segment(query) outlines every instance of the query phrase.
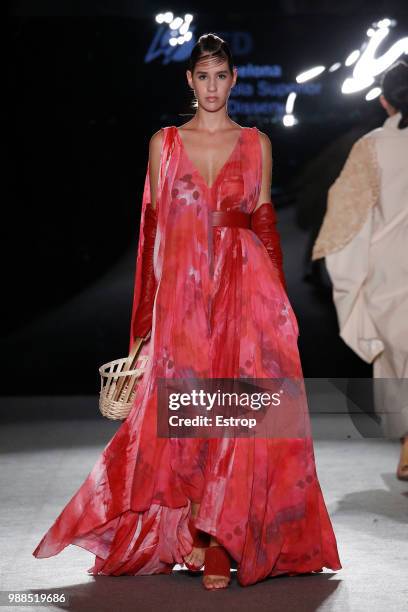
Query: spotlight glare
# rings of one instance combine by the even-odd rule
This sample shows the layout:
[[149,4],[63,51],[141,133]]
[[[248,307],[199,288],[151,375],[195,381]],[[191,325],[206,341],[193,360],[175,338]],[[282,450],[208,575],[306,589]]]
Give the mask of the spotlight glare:
[[189,23],[184,22],[179,29],[180,34],[184,35],[188,32],[189,24]]
[[190,40],[191,40],[192,36],[192,32],[190,31],[189,31],[185,33],[184,38],[186,42]]
[[376,32],[376,35],[371,38],[367,48],[356,65],[353,74],[353,76],[360,78],[362,74],[366,73],[375,76],[386,70],[390,66],[404,53],[408,53],[408,37],[402,38],[395,42],[384,54],[377,58],[375,56],[375,52],[382,41],[387,35],[389,30],[383,29]]
[[172,37],[169,39],[169,43],[172,47],[173,46],[177,45],[177,38]]
[[374,87],[366,94],[365,99],[368,101],[372,100],[378,97],[382,92],[381,88],[379,87]]
[[390,19],[386,18],[381,20],[377,23],[377,26],[380,28],[387,28],[392,25],[392,23]]
[[160,24],[163,23],[164,19],[164,15],[162,13],[158,13],[160,14],[157,14],[155,18],[156,22]]
[[288,96],[286,104],[286,113],[289,115],[293,113],[293,110],[296,97],[296,92],[291,92]]
[[177,39],[177,43],[181,45],[182,44],[183,44],[185,40],[184,36],[179,36]]
[[190,23],[193,19],[193,15],[189,14],[185,14],[184,19],[185,22]]
[[389,34],[389,29],[386,27],[381,27],[371,36],[366,47],[354,67],[352,77],[344,80],[341,90],[343,94],[348,94],[357,92],[371,86],[374,82],[376,76],[388,69],[401,55],[408,53],[408,37],[402,38],[397,41],[386,51],[377,58],[376,55],[378,48],[382,42]]
[[330,72],[334,72],[340,68],[342,64],[340,62],[336,62],[327,70]]
[[183,19],[179,17],[176,17],[170,24],[170,29],[172,29],[177,30],[183,23]]
[[301,73],[295,78],[298,83],[302,83],[307,81],[319,75],[325,70],[325,66],[317,66]]
[[283,123],[285,127],[291,127],[296,123],[295,118],[292,114],[285,114],[283,117]]
[[360,55],[360,51],[359,50],[355,50],[350,53],[345,61],[345,65],[348,66],[350,66],[356,62]]
[[367,88],[373,84],[375,80],[372,76],[367,75],[360,80],[355,78],[346,78],[342,86],[341,90],[343,94],[350,94],[355,93]]
[[375,30],[373,28],[369,28],[366,33],[367,33],[367,36],[370,37],[374,35],[375,34]]
[[169,23],[171,23],[172,22],[174,17],[172,12],[166,12],[164,15],[164,22]]

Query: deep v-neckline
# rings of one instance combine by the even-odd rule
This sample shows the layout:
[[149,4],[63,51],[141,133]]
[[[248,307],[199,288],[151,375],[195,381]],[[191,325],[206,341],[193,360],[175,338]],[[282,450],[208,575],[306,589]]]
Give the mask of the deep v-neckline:
[[204,185],[208,190],[212,190],[217,183],[228,163],[229,163],[242,140],[245,128],[246,127],[240,127],[240,133],[234,146],[232,150],[218,172],[212,185],[208,185],[206,181],[197,167],[193,162],[190,156],[180,135],[178,128],[174,126],[181,146],[184,152],[184,153],[190,164],[192,166]]

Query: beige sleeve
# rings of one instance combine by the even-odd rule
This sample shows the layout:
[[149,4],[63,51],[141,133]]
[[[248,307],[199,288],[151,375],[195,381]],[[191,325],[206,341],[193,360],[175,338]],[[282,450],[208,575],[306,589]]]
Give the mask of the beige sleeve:
[[316,260],[341,249],[358,233],[367,218],[368,213],[378,200],[380,191],[380,175],[377,158],[375,141],[373,137],[364,136],[354,144],[339,176],[330,188],[328,193],[327,210],[320,231],[313,248],[312,260]]
[[361,358],[369,364],[383,351],[384,347],[370,313],[370,306],[367,302],[365,288],[365,283],[369,269],[370,246],[372,234],[373,210],[369,210],[362,226],[351,240],[341,249],[326,256],[325,264],[333,285],[333,300],[335,305],[341,339]]

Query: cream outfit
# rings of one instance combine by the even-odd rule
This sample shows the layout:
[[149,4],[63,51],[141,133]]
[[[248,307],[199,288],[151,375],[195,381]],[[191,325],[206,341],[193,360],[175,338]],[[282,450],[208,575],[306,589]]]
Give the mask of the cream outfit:
[[373,364],[375,383],[375,409],[381,416],[384,435],[389,438],[397,438],[408,432],[408,128],[398,129],[398,123],[401,117],[399,113],[388,118],[382,127],[369,132],[355,143],[340,175],[329,190],[327,212],[313,250],[312,259],[326,257],[326,266],[333,284],[333,295],[342,339],[365,361]]

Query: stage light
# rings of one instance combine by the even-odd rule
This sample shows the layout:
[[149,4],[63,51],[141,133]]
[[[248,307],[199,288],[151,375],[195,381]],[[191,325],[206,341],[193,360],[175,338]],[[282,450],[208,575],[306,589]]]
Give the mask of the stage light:
[[350,94],[358,92],[363,90],[370,86],[375,82],[374,78],[367,75],[363,78],[359,80],[354,78],[346,78],[342,85],[341,92],[344,94]]
[[179,29],[180,34],[183,35],[187,33],[189,28],[189,24],[188,22],[184,22]]
[[378,97],[382,92],[381,88],[379,87],[374,87],[366,94],[365,99],[367,101],[373,100],[374,99]]
[[[348,67],[354,65],[351,77],[345,78],[341,87],[341,93],[346,94],[356,93],[365,89],[369,90],[365,97],[366,101],[373,100],[381,94],[380,88],[375,86],[376,77],[384,72],[402,56],[408,54],[408,37],[400,38],[380,55],[379,48],[390,32],[390,27],[394,27],[397,23],[395,19],[384,18],[372,24],[366,31],[367,38],[362,44],[360,49],[355,49],[348,55],[344,65]],[[283,124],[288,127],[298,123],[293,114],[295,98],[289,94],[286,104],[286,113],[283,118]],[[318,76],[326,70],[325,66],[317,66],[299,74],[296,78],[297,83],[303,83]],[[335,62],[328,68],[328,72],[333,73],[341,67],[343,63]]]
[[317,66],[301,73],[295,78],[298,83],[302,83],[312,79],[319,75],[325,70],[325,66]]
[[179,17],[176,17],[170,24],[170,28],[175,30],[180,28],[180,27],[183,23],[183,19]]
[[[366,47],[355,65],[352,77],[346,78],[342,86],[341,90],[343,94],[351,94],[365,89],[373,84],[376,76],[388,69],[401,55],[408,53],[408,37],[402,38],[394,43],[390,48],[379,57],[375,57],[378,48],[383,41],[389,34],[389,28],[384,24],[378,28],[370,38]],[[389,20],[382,20],[387,24]]]
[[345,65],[347,66],[350,66],[356,62],[360,55],[360,51],[358,50],[353,50],[355,51],[351,52],[345,61]]
[[191,40],[192,38],[192,33],[189,29],[190,25],[193,20],[193,15],[188,13],[184,15],[184,19],[181,17],[175,17],[171,11],[167,11],[166,13],[160,13],[155,16],[155,21],[160,24],[166,23],[169,25],[170,35],[168,39],[169,46],[183,45],[182,44]]
[[[145,56],[145,64],[160,56],[163,56],[163,64],[167,64],[172,61],[182,61],[186,59],[194,41],[193,33],[195,28],[192,24],[193,19],[193,15],[188,13],[183,16],[177,16],[171,11],[161,13],[157,13],[154,17],[157,24],[157,29],[149,49]],[[187,44],[183,47],[186,42]]]
[[295,92],[291,92],[288,96],[286,103],[286,112],[288,115],[293,113],[293,110],[296,97],[297,94]]
[[391,26],[392,25],[392,21],[390,19],[386,18],[384,19],[383,19],[376,23],[379,28],[387,28]]
[[291,127],[297,123],[294,116],[291,114],[285,114],[283,117],[283,123],[285,127]]
[[338,70],[341,66],[342,64],[340,62],[336,62],[327,70],[330,72],[334,72]]

